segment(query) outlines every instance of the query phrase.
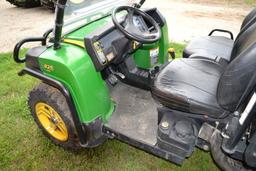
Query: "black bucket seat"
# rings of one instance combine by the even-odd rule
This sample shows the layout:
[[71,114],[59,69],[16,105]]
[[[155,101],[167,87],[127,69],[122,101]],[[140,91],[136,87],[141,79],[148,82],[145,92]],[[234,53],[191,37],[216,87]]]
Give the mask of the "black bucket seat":
[[199,56],[216,61],[221,62],[223,61],[228,63],[230,60],[233,47],[245,33],[248,28],[250,28],[250,26],[256,22],[256,8],[255,8],[246,16],[241,26],[241,29],[235,41],[230,38],[222,36],[206,36],[200,37],[193,39],[190,42],[186,47],[183,52],[183,57],[186,58],[194,58],[194,57],[198,58]]
[[242,35],[232,49],[231,62],[224,67],[219,64],[218,62],[201,57],[202,58],[183,58],[174,60],[163,69],[155,79],[152,89],[152,94],[160,103],[169,108],[194,114],[203,115],[213,118],[223,118],[228,114],[237,110],[241,103],[243,103],[253,90],[256,84],[256,26],[256,22],[248,28],[245,35]]

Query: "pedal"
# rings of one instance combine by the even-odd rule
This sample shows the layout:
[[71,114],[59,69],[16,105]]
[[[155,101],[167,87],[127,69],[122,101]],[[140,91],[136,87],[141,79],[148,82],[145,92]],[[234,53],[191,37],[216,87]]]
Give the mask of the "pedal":
[[120,77],[121,79],[125,79],[125,75],[119,72],[114,71],[111,67],[110,69],[111,73],[115,75],[116,76]]
[[117,84],[118,82],[118,80],[116,76],[112,74],[107,78],[107,79],[109,83],[113,86]]

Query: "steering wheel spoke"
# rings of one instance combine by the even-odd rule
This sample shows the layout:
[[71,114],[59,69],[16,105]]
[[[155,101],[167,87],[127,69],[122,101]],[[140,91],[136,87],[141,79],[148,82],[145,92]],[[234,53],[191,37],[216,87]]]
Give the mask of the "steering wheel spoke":
[[143,37],[148,38],[153,38],[153,39],[159,36],[159,33],[145,33],[144,32]]

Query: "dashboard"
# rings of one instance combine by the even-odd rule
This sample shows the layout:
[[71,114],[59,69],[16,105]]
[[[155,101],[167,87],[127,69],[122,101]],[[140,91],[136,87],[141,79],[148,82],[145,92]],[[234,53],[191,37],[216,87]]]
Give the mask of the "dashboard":
[[[121,32],[117,29],[116,29],[112,21],[108,24],[103,26],[103,27],[96,30],[89,35],[87,35],[84,39],[86,49],[92,60],[94,64],[97,71],[100,71],[112,63],[117,64],[123,61],[126,56],[137,48],[140,48],[140,43],[130,40]],[[150,29],[150,25],[144,21],[143,17],[138,16],[134,16],[133,19],[134,25],[139,29],[143,31]],[[144,11],[153,17],[161,27],[164,25],[164,19],[155,7],[154,9],[151,9]],[[125,25],[125,22],[122,23]],[[125,21],[125,19],[122,20]]]
[[86,37],[85,40],[85,45],[88,53],[92,59],[93,62],[97,71],[100,71],[104,69],[108,64],[118,62],[125,54],[128,50],[130,45],[130,40],[127,39],[119,30],[115,29],[115,28],[112,23],[112,25],[103,27],[106,30],[98,30],[94,33],[93,33],[91,37]]

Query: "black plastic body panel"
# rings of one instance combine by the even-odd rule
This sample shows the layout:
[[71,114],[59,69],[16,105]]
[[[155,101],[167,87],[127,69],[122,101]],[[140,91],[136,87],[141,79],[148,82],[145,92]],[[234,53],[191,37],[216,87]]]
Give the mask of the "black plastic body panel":
[[43,52],[47,50],[47,47],[45,46],[38,46],[40,47],[36,47],[29,49],[31,50],[28,50],[25,56],[26,58],[26,63],[25,63],[27,68],[29,68],[33,70],[40,71],[40,67],[39,63],[38,58]]
[[245,160],[248,165],[252,167],[256,168],[256,132],[255,132],[251,139],[249,141],[249,145],[246,150],[245,153]]
[[[181,165],[184,160],[191,155],[194,149],[197,144],[197,137],[198,131],[201,125],[201,121],[197,122],[197,119],[192,119],[188,117],[184,116],[179,116],[172,117],[174,116],[174,112],[160,110],[158,113],[158,124],[161,125],[161,121],[167,119],[169,123],[174,122],[172,123],[182,120],[188,121],[192,125],[193,129],[193,135],[189,135],[189,138],[187,137],[181,140],[183,138],[171,137],[170,139],[170,132],[173,133],[173,129],[164,130],[162,131],[159,126],[158,134],[157,138],[157,141],[153,144],[146,143],[138,137],[134,137],[128,136],[123,132],[116,128],[115,130],[108,125],[103,125],[103,133],[110,138],[114,138],[140,149],[159,157],[179,165]],[[154,128],[158,130],[158,127]],[[180,131],[182,135],[182,130],[180,130]],[[177,115],[180,113],[175,113]],[[131,122],[127,124],[132,124]],[[151,134],[147,136],[151,136]]]
[[145,151],[156,156],[175,163],[176,164],[181,165],[183,160],[183,159],[178,156],[177,156],[174,154],[169,153],[166,151],[161,149],[157,146],[154,146],[147,144],[144,143],[135,139],[131,139],[131,138],[117,131],[112,129],[105,126],[103,126],[103,133],[105,133],[109,138],[113,138],[117,139],[121,141],[137,148]]
[[[90,35],[86,36],[84,40],[86,49],[92,60],[97,71],[101,71],[102,70],[111,63],[113,62],[117,63],[120,58],[125,55],[124,53],[128,50],[130,41],[123,35],[120,31],[116,30],[112,22],[110,22],[110,23],[96,30],[92,33]],[[104,63],[102,59],[99,54],[99,50],[103,54],[105,61]],[[112,53],[113,57],[110,61],[107,57],[107,56]],[[99,44],[99,49],[97,49],[96,50],[95,43]]]
[[[151,90],[152,80],[150,76],[149,71],[138,69],[135,64],[132,57],[129,57],[122,63],[117,66],[118,71],[125,75],[125,79],[119,79],[123,82],[129,85],[133,85],[132,86],[147,90]],[[136,72],[133,72],[134,71]]]
[[161,149],[165,149],[165,150],[178,156],[183,159],[190,156],[194,150],[195,147],[197,143],[197,139],[199,127],[196,122],[192,119],[178,116],[173,113],[165,113],[162,118],[159,124],[158,131],[157,144]]
[[92,122],[87,124],[83,123],[83,127],[85,134],[86,137],[84,137],[87,141],[86,147],[87,147],[91,148],[96,147],[101,144],[105,141],[107,140],[107,138],[102,132],[103,122],[101,118],[97,118]]
[[159,25],[161,27],[163,27],[166,22],[165,18],[163,16],[157,8],[150,8],[152,9],[148,9],[144,11],[151,16]]

